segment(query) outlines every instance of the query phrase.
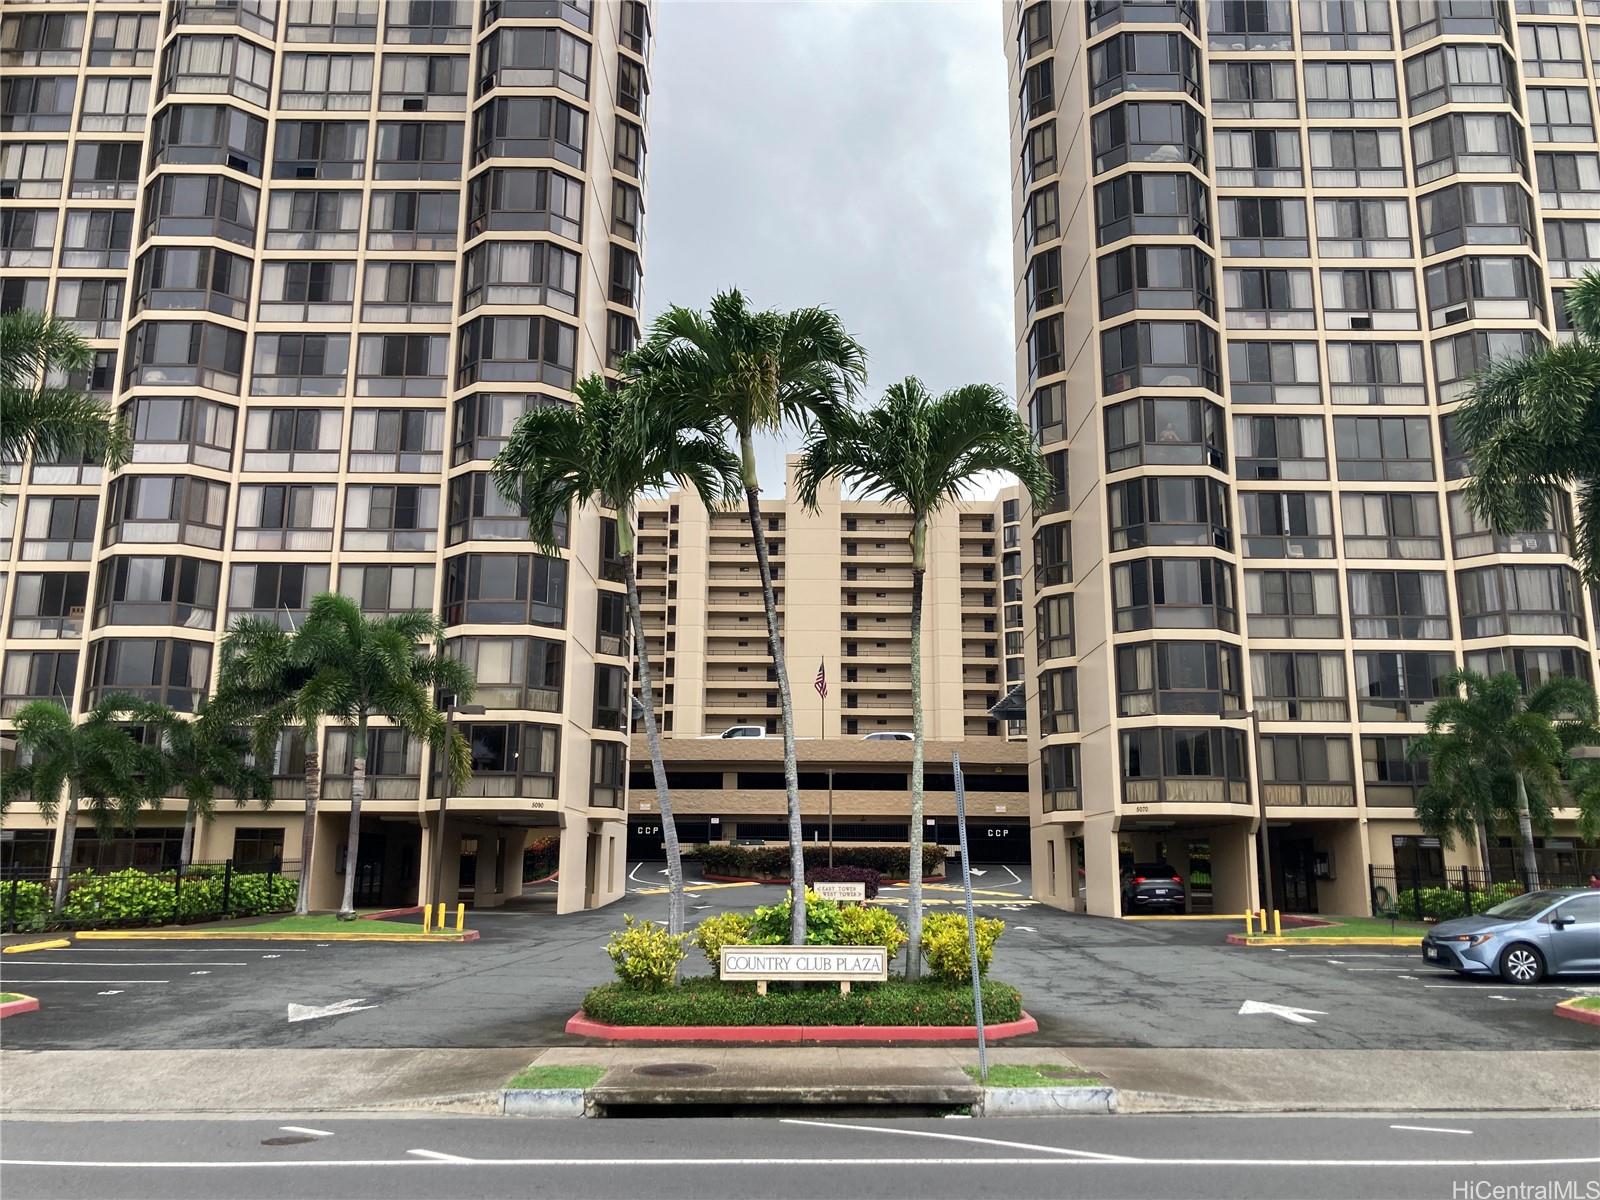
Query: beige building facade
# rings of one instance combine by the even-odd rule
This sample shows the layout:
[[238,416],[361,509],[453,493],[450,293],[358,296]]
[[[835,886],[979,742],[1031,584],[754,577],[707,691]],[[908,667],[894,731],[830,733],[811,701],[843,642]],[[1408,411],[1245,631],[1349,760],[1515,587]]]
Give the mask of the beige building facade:
[[[892,505],[843,497],[836,482],[821,488],[815,512],[793,500],[795,459],[789,456],[785,494],[762,501],[793,698],[805,837],[826,843],[830,824],[835,842],[904,842],[909,806],[910,742],[873,739],[869,735],[911,731],[910,641],[911,517]],[[708,512],[693,493],[677,493],[639,506],[638,584],[663,730],[664,752],[680,836],[686,842],[787,839],[780,710],[748,517],[744,509]],[[1014,490],[992,499],[965,501],[938,514],[930,527],[923,652],[928,840],[956,843],[951,755],[961,754],[971,815],[990,855],[1026,861],[1026,746],[1023,730],[989,713],[1023,677],[1021,518]],[[635,735],[629,798],[631,853],[647,859],[660,853],[660,825],[645,744]],[[740,726],[756,737],[720,737]],[[815,688],[819,669],[826,679],[826,697]]]
[[[447,623],[446,652],[467,660],[480,680],[475,710],[454,715],[473,750],[474,778],[462,795],[444,797],[425,748],[390,729],[376,731],[358,864],[344,863],[351,762],[349,732],[325,729],[315,859],[303,871],[315,907],[336,905],[346,869],[357,870],[357,903],[384,906],[468,897],[482,907],[522,893],[525,848],[558,837],[562,911],[606,904],[623,894],[628,657],[611,522],[589,510],[574,515],[561,556],[539,556],[486,472],[518,416],[533,405],[567,402],[575,378],[607,369],[639,336],[651,5],[633,0],[8,0],[0,14],[4,146],[0,153],[3,307],[46,310],[73,322],[97,351],[93,371],[72,382],[112,401],[134,433],[133,462],[112,477],[82,464],[6,463],[0,520],[0,731],[22,703],[49,698],[81,712],[110,692],[129,692],[192,713],[213,686],[222,632],[247,614],[294,626],[317,592],[340,590],[372,613],[433,608]],[[267,810],[220,808],[199,830],[195,859],[300,868],[301,754],[287,737],[273,764],[275,801]],[[77,867],[173,862],[183,806],[175,799],[111,842],[79,830]],[[22,870],[52,865],[59,832],[22,805],[5,816],[5,866]]]
[[[1481,867],[1475,849],[1423,837],[1412,806],[1426,769],[1407,755],[1448,670],[1515,671],[1529,687],[1557,674],[1595,679],[1595,601],[1572,566],[1572,497],[1554,492],[1544,526],[1506,537],[1484,528],[1462,502],[1467,472],[1452,419],[1474,373],[1492,358],[1562,336],[1564,287],[1600,260],[1600,148],[1594,131],[1600,6],[1576,0],[1259,0],[1094,0],[1005,5],[1004,49],[1009,63],[1018,394],[1060,487],[1050,511],[1025,514],[1033,550],[1026,590],[1035,895],[1057,906],[1117,915],[1123,866],[1164,857],[1190,881],[1190,904],[1233,913],[1262,902],[1257,857],[1268,840],[1275,903],[1288,911],[1367,912],[1371,895]],[[1538,851],[1547,874],[1571,880],[1593,863],[1566,809]],[[1513,850],[1503,837],[1490,853],[1504,878]]]

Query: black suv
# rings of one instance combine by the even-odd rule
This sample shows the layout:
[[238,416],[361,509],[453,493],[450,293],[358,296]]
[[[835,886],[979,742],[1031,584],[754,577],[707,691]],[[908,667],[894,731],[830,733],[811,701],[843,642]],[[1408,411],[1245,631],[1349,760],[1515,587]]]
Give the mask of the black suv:
[[1162,862],[1134,863],[1123,870],[1121,881],[1122,907],[1124,914],[1150,909],[1182,912],[1186,906],[1186,895],[1182,878],[1169,864]]

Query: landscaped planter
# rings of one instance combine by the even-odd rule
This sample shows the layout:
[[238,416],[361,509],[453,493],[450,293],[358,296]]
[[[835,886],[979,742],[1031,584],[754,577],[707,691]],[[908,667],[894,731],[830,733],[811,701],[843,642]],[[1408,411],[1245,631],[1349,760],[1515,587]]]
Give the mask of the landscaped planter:
[[18,998],[0,1003],[0,1018],[10,1017],[39,1010],[40,1005],[38,999],[27,995],[16,994]]
[[[951,1043],[976,1042],[977,1032],[975,1025],[613,1025],[591,1020],[581,1011],[567,1021],[567,1034],[614,1042],[664,1043],[811,1044],[863,1043],[878,1044]],[[986,1041],[997,1041],[1038,1032],[1037,1021],[1024,1011],[1017,1020],[985,1024]]]

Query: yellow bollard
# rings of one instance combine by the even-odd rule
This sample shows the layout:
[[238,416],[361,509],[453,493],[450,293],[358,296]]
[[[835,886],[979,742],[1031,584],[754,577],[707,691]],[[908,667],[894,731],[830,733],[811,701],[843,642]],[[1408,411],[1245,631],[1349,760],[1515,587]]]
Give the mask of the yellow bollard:
[[1259,909],[1259,927],[1263,936],[1267,935],[1268,925],[1268,917],[1266,908]]
[[1253,921],[1254,913],[1248,910],[1244,915],[1245,925],[1245,933],[1246,937],[1253,936],[1254,930],[1254,925]]
[[432,924],[432,905],[423,905],[423,931],[426,935],[431,932]]
[[444,930],[446,922],[446,906],[445,902],[438,902],[436,925],[440,933]]
[[459,934],[463,932],[464,928],[464,919],[465,907],[464,902],[457,904],[455,927],[455,932]]
[[1281,915],[1280,910],[1273,910],[1273,933],[1275,937],[1281,937]]

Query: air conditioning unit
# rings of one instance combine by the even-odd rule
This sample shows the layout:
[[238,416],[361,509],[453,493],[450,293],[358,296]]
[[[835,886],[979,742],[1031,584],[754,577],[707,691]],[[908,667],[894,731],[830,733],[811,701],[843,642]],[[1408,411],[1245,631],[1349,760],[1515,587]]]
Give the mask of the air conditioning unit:
[[426,97],[404,97],[402,101],[402,111],[413,112],[426,111]]
[[1369,315],[1351,316],[1349,327],[1352,330],[1365,330],[1369,331],[1373,329],[1372,317]]
[[82,605],[69,606],[67,614],[68,618],[83,618],[86,608]]

